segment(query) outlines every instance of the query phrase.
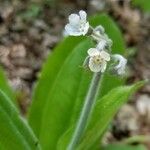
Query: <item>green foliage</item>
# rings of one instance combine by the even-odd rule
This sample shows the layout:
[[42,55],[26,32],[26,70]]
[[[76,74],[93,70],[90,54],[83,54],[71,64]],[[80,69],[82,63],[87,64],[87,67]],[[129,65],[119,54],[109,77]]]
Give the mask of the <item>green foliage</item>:
[[[44,150],[53,149],[55,149],[57,141],[61,135],[62,134],[64,133],[68,126],[71,117],[71,113],[75,103],[76,98],[82,77],[82,73],[83,69],[81,66],[83,63],[83,61],[87,54],[87,49],[91,47],[93,45],[91,45],[89,40],[86,40],[78,45],[72,52],[69,56],[64,63],[62,68],[58,74],[56,78],[57,78],[49,95],[49,97],[45,107],[42,123],[42,127],[40,135],[40,140]],[[46,134],[48,130],[50,134]],[[50,141],[52,142],[47,142]]]
[[[50,54],[46,62],[43,67],[41,74],[37,83],[33,94],[32,103],[28,116],[28,120],[33,130],[33,132],[29,126],[19,114],[17,110],[10,100],[14,98],[13,94],[8,85],[4,75],[0,69],[0,73],[0,94],[0,149],[9,150],[13,149],[16,150],[41,150],[39,143],[39,141],[44,150],[54,149],[61,150],[65,150],[71,138],[81,111],[86,94],[92,77],[92,73],[82,68],[82,65],[87,55],[87,50],[95,45],[93,43],[89,38],[85,39],[84,37],[68,37],[61,42],[55,49],[52,55]],[[125,79],[109,75],[105,72],[101,83],[100,94],[98,97],[93,113],[89,119],[89,123],[81,140],[77,148],[79,150],[84,150],[97,149],[99,146],[99,141],[111,120],[121,105],[128,100],[129,96],[135,92],[144,83],[142,82],[129,86],[122,86]],[[114,22],[109,16],[104,14],[100,15],[96,15],[90,19],[90,23],[92,26],[103,25],[108,35],[113,41],[112,53],[124,54],[125,46],[120,30]],[[25,18],[36,18],[40,11],[40,7],[33,4],[25,14]],[[36,135],[39,139],[38,143]]]
[[150,10],[150,0],[132,0],[132,4],[135,6],[137,6],[141,8],[144,12],[148,12],[149,14]]
[[[83,102],[85,96],[87,91],[91,76],[90,72],[84,72],[81,66],[82,66],[84,60],[87,55],[88,48],[92,47],[92,43],[88,40],[84,41],[82,37],[78,38],[70,37],[66,39],[55,49],[53,54],[49,56],[47,61],[44,66],[38,83],[37,84],[33,97],[33,103],[32,103],[29,115],[29,122],[34,131],[39,138],[41,142],[44,149],[55,149],[58,141],[59,137],[63,135],[71,123],[75,123],[79,115]],[[90,19],[92,25],[96,26],[100,24],[104,25],[108,34],[115,44],[112,48],[113,52],[123,53],[125,48],[124,44],[123,39],[119,30],[114,22],[106,15],[98,15]],[[103,82],[101,88],[101,96],[106,94],[108,91],[117,86],[123,84],[124,80],[112,76],[104,75]],[[47,131],[50,133],[48,135]],[[115,41],[119,41],[119,43]]]
[[116,144],[111,144],[113,145],[109,145],[104,148],[101,149],[104,150],[148,150],[144,147],[146,146],[140,145],[130,145]]
[[[77,149],[82,150],[84,149],[89,150],[94,148],[92,147],[98,146],[94,144],[98,143],[99,145],[100,138],[108,125],[116,112],[122,105],[124,103],[128,100],[129,96],[134,93],[137,89],[143,85],[143,82],[140,82],[136,84],[131,86],[126,86],[118,87],[112,90],[102,98],[98,100],[96,104],[88,126],[86,131]],[[58,150],[65,150],[71,138],[74,128],[76,124],[72,124],[72,125],[60,139],[57,146]]]
[[3,71],[1,67],[0,68],[0,89],[4,91],[8,96],[10,99],[13,99],[11,100],[15,102],[15,95],[9,86],[7,80]]
[[[132,94],[139,88],[144,84],[144,82],[140,82],[130,86],[126,86],[118,87],[109,92],[108,94],[101,99],[98,100],[93,113],[92,118],[88,127],[87,132],[84,136],[82,141],[79,147],[79,149],[83,149],[84,148],[88,150],[91,147],[98,141],[101,136],[108,125],[112,118],[116,112],[122,105],[124,103],[128,100],[130,95]],[[88,142],[88,146],[87,144]]]
[[35,150],[40,150],[40,149],[37,138],[34,135],[32,131],[28,125],[23,119],[20,115],[15,107],[12,103],[8,96],[3,92],[0,90],[0,129],[0,146],[5,150],[13,150],[11,149],[18,150]]
[[41,74],[40,79],[39,79],[34,92],[33,94],[32,103],[29,113],[29,123],[33,129],[36,135],[39,136],[40,126],[41,128],[41,122],[43,111],[45,107],[44,107],[46,103],[47,98],[56,79],[56,77],[59,71],[62,67],[62,66],[65,61],[65,60],[74,47],[80,42],[82,38],[76,37],[69,37],[61,42],[55,49],[52,55],[49,55],[47,60],[43,67],[42,73]]

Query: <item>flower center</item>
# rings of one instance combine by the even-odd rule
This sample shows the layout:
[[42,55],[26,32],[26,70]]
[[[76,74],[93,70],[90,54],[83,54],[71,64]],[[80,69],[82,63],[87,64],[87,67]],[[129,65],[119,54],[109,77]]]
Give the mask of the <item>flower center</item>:
[[93,62],[96,64],[101,64],[103,61],[103,57],[102,59],[100,55],[96,55],[98,56],[93,56]]

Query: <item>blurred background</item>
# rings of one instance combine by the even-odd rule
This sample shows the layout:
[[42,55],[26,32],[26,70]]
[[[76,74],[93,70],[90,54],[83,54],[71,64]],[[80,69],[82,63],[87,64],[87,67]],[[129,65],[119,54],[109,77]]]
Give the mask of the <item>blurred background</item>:
[[[42,65],[46,59],[49,53],[51,53],[56,44],[63,39],[63,31],[69,14],[77,12],[82,9],[86,11],[89,16],[98,13],[107,13],[115,20],[123,34],[127,46],[126,51],[128,58],[128,66],[130,71],[127,80],[127,84],[144,79],[150,79],[150,0],[74,0],[0,0],[0,64],[4,69],[10,84],[17,93],[17,98],[21,113],[25,115],[30,103],[31,95],[34,84],[38,77]],[[113,121],[110,129],[106,134],[103,141],[105,143],[110,143],[122,140],[124,138],[139,134],[150,135],[150,84],[148,84],[138,92],[135,96],[131,98],[129,102],[122,107]],[[150,148],[150,143],[145,143]]]

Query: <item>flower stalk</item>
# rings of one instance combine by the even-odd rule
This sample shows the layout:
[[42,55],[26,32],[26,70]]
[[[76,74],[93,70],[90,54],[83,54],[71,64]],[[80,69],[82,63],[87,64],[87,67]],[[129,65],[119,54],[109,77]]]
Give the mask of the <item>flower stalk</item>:
[[77,123],[77,126],[76,127],[70,143],[67,149],[68,150],[74,150],[78,144],[87,126],[88,122],[89,119],[93,109],[95,102],[97,98],[98,93],[100,86],[101,73],[99,71],[98,73],[94,73],[93,76],[92,80],[90,84],[90,86],[85,99],[81,113],[81,114]]
[[122,75],[125,71],[125,69],[127,61],[124,57],[119,54],[112,55],[111,52],[112,41],[105,32],[105,29],[100,25],[94,28],[91,26],[87,20],[87,15],[85,11],[81,10],[78,14],[71,14],[68,19],[69,21],[68,23],[65,27],[66,33],[66,35],[77,36],[84,35],[82,36],[87,36],[91,37],[94,42],[95,40],[96,46],[96,47],[88,49],[87,51],[88,55],[85,59],[84,63],[83,64],[84,67],[88,67],[89,70],[94,73],[93,76],[90,86],[85,99],[81,113],[77,122],[77,124],[71,140],[69,146],[68,144],[67,150],[74,150],[77,146],[79,144],[80,140],[84,133],[88,124],[88,121],[91,115],[98,93],[100,87],[101,74],[105,72],[109,66],[108,62],[112,60],[116,62],[118,64],[115,66],[113,66],[113,68],[118,75]]

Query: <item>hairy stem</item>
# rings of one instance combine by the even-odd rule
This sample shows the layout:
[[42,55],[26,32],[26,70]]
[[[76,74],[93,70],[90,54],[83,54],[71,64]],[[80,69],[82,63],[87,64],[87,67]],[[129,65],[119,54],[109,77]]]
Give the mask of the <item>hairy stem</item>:
[[98,94],[101,76],[101,75],[100,71],[99,73],[95,73],[93,76],[88,92],[86,97],[85,100],[81,113],[81,114],[77,123],[77,125],[74,132],[73,136],[69,145],[67,149],[68,150],[74,150],[78,144],[87,126],[88,120],[90,116],[96,100]]

